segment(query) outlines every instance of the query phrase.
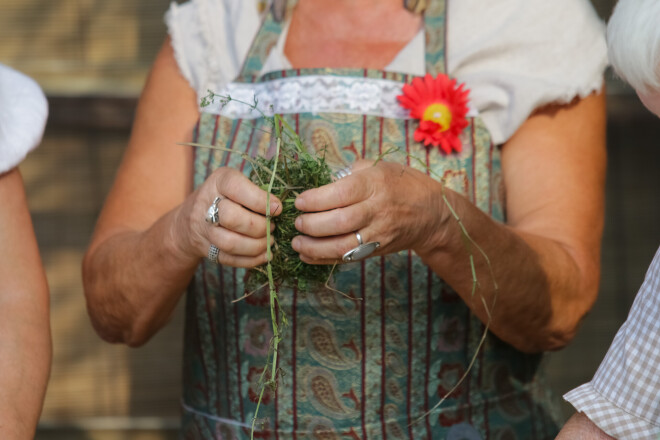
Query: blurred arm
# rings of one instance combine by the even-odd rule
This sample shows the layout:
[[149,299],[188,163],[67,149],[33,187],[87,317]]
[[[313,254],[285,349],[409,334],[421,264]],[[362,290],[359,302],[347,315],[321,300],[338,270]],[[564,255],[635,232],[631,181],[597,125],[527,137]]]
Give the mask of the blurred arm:
[[51,355],[51,342],[49,320],[49,292],[26,201],[22,179],[18,170],[14,169],[0,176],[0,198],[2,205],[0,212],[0,295],[0,438],[11,440],[25,440],[33,438],[36,425],[40,415],[50,369]]
[[575,413],[564,426],[556,438],[556,440],[613,440],[615,439],[604,432],[590,420],[587,416],[582,413]]

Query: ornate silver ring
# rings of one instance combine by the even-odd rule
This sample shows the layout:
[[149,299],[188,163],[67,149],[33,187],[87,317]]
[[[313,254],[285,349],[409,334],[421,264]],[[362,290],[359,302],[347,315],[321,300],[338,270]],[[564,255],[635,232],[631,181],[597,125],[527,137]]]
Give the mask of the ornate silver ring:
[[218,247],[213,244],[211,244],[208,251],[207,258],[210,261],[214,263],[218,263],[219,249]]
[[339,180],[352,174],[352,165],[350,165],[346,167],[341,169],[334,174],[335,180]]
[[380,242],[373,242],[363,243],[363,239],[359,232],[355,231],[355,235],[358,241],[358,246],[350,250],[343,255],[342,260],[346,262],[358,261],[368,257],[377,249],[380,247]]
[[217,196],[207,210],[205,218],[205,221],[216,226],[219,224],[219,212],[218,205],[222,198],[223,197]]

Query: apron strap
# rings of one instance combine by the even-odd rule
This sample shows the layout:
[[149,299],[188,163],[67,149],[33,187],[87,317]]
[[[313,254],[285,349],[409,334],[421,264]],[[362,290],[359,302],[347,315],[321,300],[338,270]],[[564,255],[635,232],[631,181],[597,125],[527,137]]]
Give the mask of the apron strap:
[[425,36],[425,56],[426,72],[434,76],[440,73],[446,74],[447,70],[446,61],[446,5],[449,0],[429,0],[424,12]]
[[[259,75],[270,51],[275,47],[283,29],[283,25],[290,16],[298,0],[273,0],[249,49],[236,82],[254,82]],[[448,0],[429,0],[424,12],[425,40],[425,56],[426,72],[434,76],[440,73],[446,73],[446,4]]]
[[254,82],[259,75],[266,60],[270,52],[276,45],[285,23],[289,17],[298,0],[272,0],[271,5],[264,17],[257,33],[253,40],[238,76],[235,81],[238,82]]

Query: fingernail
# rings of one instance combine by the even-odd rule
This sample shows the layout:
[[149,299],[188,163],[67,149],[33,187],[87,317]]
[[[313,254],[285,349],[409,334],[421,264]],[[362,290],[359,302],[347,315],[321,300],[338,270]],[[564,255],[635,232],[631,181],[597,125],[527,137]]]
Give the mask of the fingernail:
[[294,223],[295,226],[298,231],[302,232],[301,229],[303,225],[302,224],[303,222],[301,216],[297,217]]
[[291,245],[293,249],[297,252],[299,252],[300,248],[300,240],[298,237],[294,237],[292,240]]
[[303,197],[302,196],[298,196],[295,201],[295,207],[300,210],[303,211],[305,210],[305,202]]

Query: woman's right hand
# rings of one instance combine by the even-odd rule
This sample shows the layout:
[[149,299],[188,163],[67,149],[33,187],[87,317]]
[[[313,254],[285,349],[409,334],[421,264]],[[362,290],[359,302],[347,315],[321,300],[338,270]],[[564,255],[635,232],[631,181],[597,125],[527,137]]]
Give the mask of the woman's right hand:
[[[83,262],[83,280],[89,315],[96,330],[105,340],[137,346],[144,343],[169,321],[181,296],[193,277],[201,259],[207,257],[211,243],[220,248],[219,262],[231,266],[252,267],[266,262],[266,193],[238,171],[230,168],[217,168],[198,189],[192,187],[195,160],[193,148],[176,144],[193,140],[193,130],[200,117],[196,93],[181,74],[168,39],[157,57],[140,99],[129,143],[97,222],[96,228]],[[217,196],[224,197],[219,204],[220,226],[214,226],[205,221],[207,210]],[[271,196],[271,211],[274,215],[281,211],[281,202]]]
[[[220,250],[217,259],[218,263],[229,266],[250,268],[267,263],[266,223],[267,192],[257,186],[239,171],[231,168],[223,167],[214,171],[201,186],[190,195],[178,209],[172,229],[173,239],[179,245],[182,252],[193,258],[207,257],[211,245],[215,245]],[[217,204],[219,224],[215,225],[206,221],[206,213],[216,197],[221,198]],[[275,196],[270,195],[270,212],[272,216],[280,215],[282,203]],[[271,233],[275,223],[271,223]]]

